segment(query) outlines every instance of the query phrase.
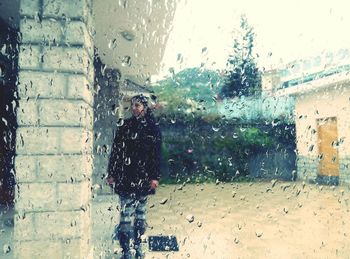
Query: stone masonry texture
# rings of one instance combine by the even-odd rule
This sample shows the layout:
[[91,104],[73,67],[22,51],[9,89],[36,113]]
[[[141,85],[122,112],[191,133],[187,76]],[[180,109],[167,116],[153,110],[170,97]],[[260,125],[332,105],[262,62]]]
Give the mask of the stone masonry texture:
[[[299,155],[297,159],[298,177],[301,180],[314,180],[317,178],[318,172],[318,166],[319,162],[317,158],[302,156]],[[346,184],[350,183],[350,157],[341,157],[339,160],[339,178],[340,184]]]
[[21,42],[19,49],[19,75],[18,94],[20,99],[17,114],[18,126],[15,164],[17,181],[16,196],[16,210],[14,235],[15,245],[14,250],[15,258],[92,258],[91,241],[91,185],[93,145],[93,86],[94,80],[93,47],[91,33],[92,17],[91,0],[21,0],[20,5],[21,20],[20,24]]
[[317,158],[309,157],[298,155],[297,158],[297,163],[298,179],[303,180],[315,180],[317,176],[317,169],[318,163]]

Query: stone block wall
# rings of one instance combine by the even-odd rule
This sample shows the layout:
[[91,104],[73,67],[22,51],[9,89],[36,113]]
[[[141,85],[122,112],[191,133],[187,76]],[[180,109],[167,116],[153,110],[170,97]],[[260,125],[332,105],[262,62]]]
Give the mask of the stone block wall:
[[[298,177],[300,180],[315,181],[318,175],[318,167],[319,163],[318,158],[308,157],[303,156],[299,155],[297,161]],[[342,184],[349,184],[350,182],[350,157],[342,157],[344,158],[339,158],[339,183]]]
[[318,159],[315,157],[311,157],[298,155],[297,158],[297,175],[298,179],[308,181],[315,181],[317,177],[318,173]]
[[15,242],[14,254],[16,258],[92,258],[91,240],[91,214],[90,210],[91,188],[91,178],[93,167],[93,85],[94,78],[93,49],[91,30],[91,0],[21,0],[20,7],[21,19],[20,23],[21,41],[19,52],[18,94],[20,99],[17,114],[18,125],[15,166],[17,180],[15,230],[14,236]]
[[339,161],[340,167],[339,179],[341,184],[345,183],[350,184],[350,158],[349,156],[347,157],[340,157]]

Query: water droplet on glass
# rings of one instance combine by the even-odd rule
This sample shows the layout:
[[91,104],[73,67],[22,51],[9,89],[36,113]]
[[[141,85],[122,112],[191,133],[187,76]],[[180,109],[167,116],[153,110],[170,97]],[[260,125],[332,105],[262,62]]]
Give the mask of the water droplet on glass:
[[124,39],[128,41],[133,41],[135,38],[134,32],[133,34],[131,31],[122,31],[121,34]]
[[183,62],[183,57],[181,53],[178,53],[177,56],[177,61],[181,63]]
[[122,126],[124,123],[124,119],[119,119],[117,123],[117,126]]
[[212,126],[212,130],[215,132],[218,132],[219,130],[219,128]]
[[314,145],[311,145],[309,148],[310,153],[312,150],[313,152]]
[[194,220],[194,216],[191,214],[190,214],[186,216],[186,220],[190,223],[192,223]]
[[261,230],[257,230],[255,233],[258,238],[262,237],[263,233]]
[[169,199],[165,198],[161,200],[160,203],[160,204],[164,205],[168,200]]
[[129,56],[124,56],[124,58],[122,60],[122,66],[131,66],[131,57]]
[[272,180],[271,181],[271,186],[272,188],[276,185],[277,181],[278,180],[274,179]]
[[131,164],[131,160],[130,157],[127,157],[125,160],[125,165],[130,165]]
[[108,45],[108,48],[113,49],[115,49],[117,46],[117,40],[115,39],[112,40],[111,39]]
[[11,248],[9,244],[5,244],[3,247],[3,253],[6,254],[7,254],[11,252]]
[[233,199],[236,195],[236,192],[234,191],[232,191],[232,197]]
[[3,123],[4,121],[5,126],[8,126],[8,123],[6,119],[4,118],[2,118]]

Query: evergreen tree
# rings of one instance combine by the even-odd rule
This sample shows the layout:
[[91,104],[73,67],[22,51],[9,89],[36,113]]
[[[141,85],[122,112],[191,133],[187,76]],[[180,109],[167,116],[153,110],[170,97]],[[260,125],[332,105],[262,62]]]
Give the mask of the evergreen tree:
[[227,69],[225,72],[225,83],[221,90],[220,95],[223,98],[230,98],[238,96],[249,96],[259,94],[261,93],[261,74],[257,67],[257,65],[253,56],[253,52],[255,34],[252,27],[248,23],[246,16],[242,14],[240,22],[240,31],[238,37],[234,40],[233,49],[234,50],[233,54],[229,56],[227,63]]

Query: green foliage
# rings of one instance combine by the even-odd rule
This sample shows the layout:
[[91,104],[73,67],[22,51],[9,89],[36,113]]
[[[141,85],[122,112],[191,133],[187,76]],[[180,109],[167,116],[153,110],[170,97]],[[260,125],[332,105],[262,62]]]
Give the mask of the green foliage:
[[248,158],[253,155],[258,151],[274,148],[280,142],[280,138],[293,140],[289,129],[281,132],[274,128],[261,127],[261,125],[245,125],[229,122],[223,122],[222,120],[208,123],[203,121],[196,121],[192,123],[186,122],[182,124],[177,120],[175,129],[172,125],[162,125],[164,147],[167,161],[169,166],[170,181],[175,181],[183,182],[190,178],[190,182],[216,181],[217,180],[225,182],[234,181],[238,178],[247,175],[248,171]]
[[164,115],[178,118],[193,117],[200,117],[211,113],[216,112],[216,97],[222,85],[222,79],[218,72],[214,71],[197,68],[189,68],[173,75],[173,77],[160,81],[153,85],[152,88],[160,103],[164,103],[164,108],[158,112],[160,116]]
[[226,76],[225,83],[220,92],[220,96],[224,98],[230,98],[238,96],[249,96],[256,95],[261,93],[261,73],[258,69],[253,55],[253,51],[255,34],[252,26],[249,25],[246,17],[242,14],[241,18],[240,31],[238,38],[234,39],[233,50],[233,54],[229,56],[227,63],[228,69],[226,72]]

